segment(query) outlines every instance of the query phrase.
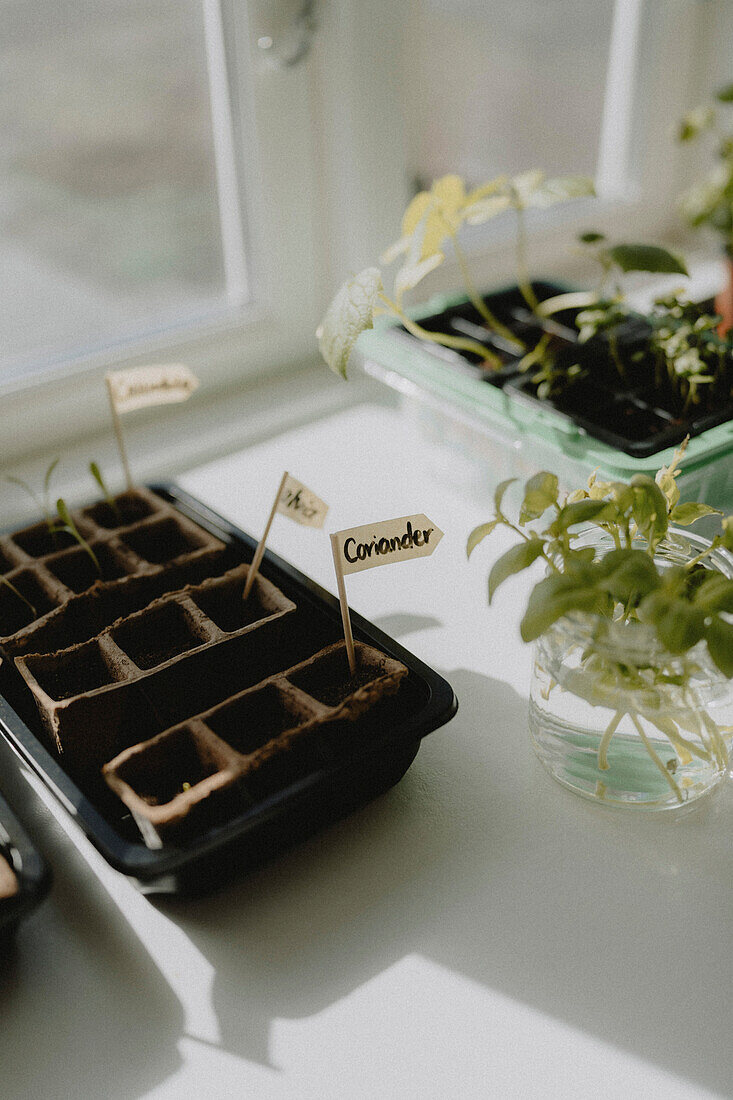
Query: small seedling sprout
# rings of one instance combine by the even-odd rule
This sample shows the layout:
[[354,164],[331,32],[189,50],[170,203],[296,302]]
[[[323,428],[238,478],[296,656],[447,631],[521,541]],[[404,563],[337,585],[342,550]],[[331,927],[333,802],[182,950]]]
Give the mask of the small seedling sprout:
[[105,500],[119,521],[120,515],[119,509],[104,480],[99,466],[95,461],[91,461],[89,465],[89,470],[100,489]]
[[57,508],[58,520],[54,525],[53,532],[65,532],[72,536],[79,545],[90,557],[97,571],[101,575],[101,568],[97,557],[92,548],[89,544],[83,537],[76,526],[66,503],[63,498],[59,498],[57,502]]
[[29,608],[34,618],[37,617],[37,609],[9,579],[4,576],[0,575],[0,584],[4,585],[19,599]]
[[44,477],[42,496],[40,497],[26,481],[14,476],[8,476],[5,480],[21,488],[33,501],[37,509],[41,512],[50,531],[54,529],[54,518],[52,514],[50,500],[50,487],[52,477],[60,459],[56,457],[47,468]]

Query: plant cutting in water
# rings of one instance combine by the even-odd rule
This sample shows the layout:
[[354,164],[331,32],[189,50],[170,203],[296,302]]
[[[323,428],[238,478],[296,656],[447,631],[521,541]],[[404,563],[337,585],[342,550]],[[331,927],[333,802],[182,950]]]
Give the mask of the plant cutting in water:
[[[705,710],[691,704],[703,660],[709,659],[722,678],[733,678],[733,579],[720,572],[709,560],[718,549],[733,550],[733,515],[723,519],[721,533],[683,564],[660,564],[660,554],[678,538],[669,526],[685,527],[718,510],[701,503],[681,503],[675,480],[684,445],[656,478],[636,474],[629,482],[598,482],[593,474],[586,488],[561,498],[556,475],[541,471],[526,482],[517,524],[503,512],[503,498],[511,481],[501,483],[495,493],[495,518],[471,531],[467,546],[468,556],[497,526],[509,527],[521,540],[496,561],[489,574],[489,601],[504,580],[542,559],[548,571],[532,590],[520,628],[524,642],[539,639],[568,616],[579,616],[590,626],[576,664],[562,685],[593,707],[609,707],[614,712],[597,746],[597,768],[607,772],[609,747],[622,719],[628,715],[647,753],[680,803],[685,798],[675,776],[679,764],[689,764],[693,757],[713,762],[721,773],[728,764],[724,731]],[[650,728],[669,742],[674,755],[663,762],[648,733]],[[628,626],[641,625],[640,637],[651,640],[662,656],[650,652],[649,646],[635,647]],[[674,713],[661,704],[671,693],[681,704]],[[599,535],[595,545],[589,545],[589,533]],[[547,694],[558,686],[549,679]]]
[[[421,191],[412,199],[403,217],[401,238],[381,256],[385,266],[399,259],[391,298],[386,292],[380,267],[367,268],[343,284],[331,303],[317,332],[321,354],[334,372],[345,377],[348,361],[359,334],[373,327],[375,316],[392,314],[414,337],[459,351],[477,354],[487,367],[499,367],[502,361],[494,349],[516,356],[526,350],[525,343],[491,312],[474,286],[458,234],[467,225],[480,225],[507,211],[513,211],[516,219],[516,264],[518,285],[531,312],[539,306],[527,271],[525,213],[527,209],[548,207],[563,201],[595,194],[592,180],[579,176],[547,178],[543,172],[535,170],[513,177],[501,176],[469,191],[461,178],[451,173],[435,181],[429,191]],[[478,334],[482,339],[426,330],[406,314],[402,298],[445,261],[447,244],[451,245],[460,269],[466,293],[483,324]]]

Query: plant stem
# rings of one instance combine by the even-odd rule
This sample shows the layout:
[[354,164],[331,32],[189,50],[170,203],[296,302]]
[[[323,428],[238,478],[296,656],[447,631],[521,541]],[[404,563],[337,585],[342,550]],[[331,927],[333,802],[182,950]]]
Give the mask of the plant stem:
[[613,362],[621,379],[626,380],[626,369],[620,356],[616,334],[611,330],[608,334],[609,351]]
[[494,331],[510,342],[516,345],[518,351],[524,350],[526,346],[510,329],[497,319],[477,292],[473,283],[464,253],[458,242],[457,235],[453,232],[451,235],[456,257],[458,261],[465,288],[472,304],[479,314]]
[[568,309],[583,309],[597,304],[599,297],[594,291],[580,291],[560,294],[544,300],[538,304],[537,313],[544,318],[549,317],[555,313]]
[[607,758],[607,752],[611,739],[622,719],[624,712],[618,710],[613,716],[604,733],[598,748],[598,768],[601,770],[608,770],[609,766]]
[[407,316],[402,309],[384,295],[379,295],[381,299],[399,319],[407,330],[413,335],[422,340],[438,344],[455,350],[472,352],[488,362],[495,368],[502,367],[502,361],[496,354],[483,345],[466,337],[453,336],[448,334],[431,332],[425,329]]
[[529,275],[527,259],[527,246],[525,216],[523,207],[516,205],[517,223],[516,254],[517,280],[519,288],[528,306],[534,313],[538,313],[539,303],[533,289]]
[[659,757],[648,738],[640,722],[635,714],[631,713],[630,717],[636,729],[648,754],[670,787],[681,805],[684,800],[680,788]]
[[35,606],[19,591],[17,587],[13,584],[5,576],[0,576],[0,584],[4,584],[7,588],[29,608],[34,617],[38,616]]

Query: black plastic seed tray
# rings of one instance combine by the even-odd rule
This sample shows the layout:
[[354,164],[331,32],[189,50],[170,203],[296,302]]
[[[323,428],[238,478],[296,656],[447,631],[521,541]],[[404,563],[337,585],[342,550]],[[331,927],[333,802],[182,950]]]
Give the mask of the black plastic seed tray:
[[43,857],[33,844],[7,802],[0,795],[0,949],[8,941],[19,925],[38,905],[47,894],[51,883],[51,873]]
[[[179,843],[147,848],[129,811],[109,789],[98,771],[76,772],[54,748],[19,672],[6,660],[0,666],[0,733],[64,805],[111,866],[130,877],[144,892],[193,893],[264,861],[387,790],[402,777],[416,755],[422,738],[451,719],[458,707],[452,688],[444,679],[369,622],[352,612],[354,638],[405,664],[408,671],[395,695],[380,700],[359,722],[359,736],[334,752],[323,752],[303,767],[302,759],[291,775],[286,752],[275,784],[245,804],[234,804],[230,815]],[[338,601],[291,565],[267,550],[259,573],[295,605],[275,647],[269,646],[278,667],[258,667],[260,680],[299,663],[343,637]],[[182,673],[186,663],[165,670],[156,681],[149,714],[141,721],[140,742],[181,721],[181,700],[191,691],[196,699],[196,714],[218,704],[223,690],[250,688],[250,682],[238,684],[237,637],[231,636],[226,662],[201,658],[194,685]],[[154,485],[151,491],[225,544],[224,557],[213,566],[215,576],[253,558],[256,540],[174,485]],[[170,709],[160,706],[164,688],[172,700]]]

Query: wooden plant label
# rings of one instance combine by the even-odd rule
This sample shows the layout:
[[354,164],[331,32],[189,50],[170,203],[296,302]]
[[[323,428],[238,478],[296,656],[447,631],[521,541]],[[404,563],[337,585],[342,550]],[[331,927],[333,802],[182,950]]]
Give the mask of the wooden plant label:
[[291,475],[287,474],[278,499],[277,512],[286,516],[298,523],[313,528],[322,528],[328,511],[328,505],[310,490]]
[[342,572],[347,575],[376,567],[429,556],[433,553],[443,536],[443,532],[423,514],[417,514],[337,532],[334,537],[337,541]]
[[344,530],[330,535],[345,642],[351,676],[356,673],[356,657],[345,585],[343,576],[383,565],[387,565],[432,555],[444,533],[423,514],[418,514]]
[[200,384],[192,370],[183,364],[166,364],[134,367],[108,372],[105,377],[113,424],[128,489],[133,488],[133,483],[122,430],[121,415],[142,408],[164,404],[186,401]]
[[186,401],[199,386],[199,381],[190,368],[182,364],[166,364],[135,367],[109,372],[107,376],[109,382],[111,397],[118,413],[126,413],[147,407],[170,403]]
[[244,600],[248,598],[263,558],[267,539],[276,513],[285,515],[299,523],[314,528],[322,528],[329,506],[286,471],[282,475],[263,534],[257,547],[251,564],[243,593]]

